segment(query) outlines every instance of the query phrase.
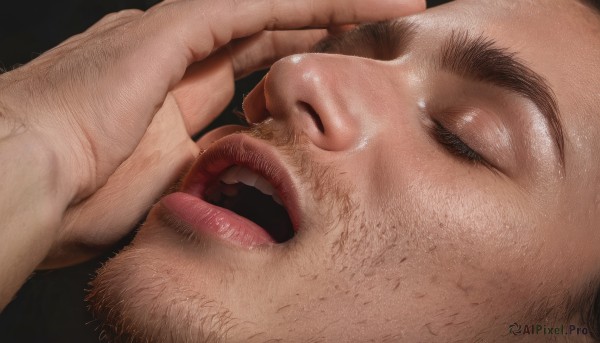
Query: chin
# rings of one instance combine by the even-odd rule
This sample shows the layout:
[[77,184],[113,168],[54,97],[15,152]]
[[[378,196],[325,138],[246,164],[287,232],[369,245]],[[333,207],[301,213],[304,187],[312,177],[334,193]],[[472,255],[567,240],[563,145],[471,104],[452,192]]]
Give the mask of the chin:
[[[313,337],[321,341],[326,330],[330,337],[342,337],[345,329],[340,317],[331,317],[331,313],[342,314],[347,311],[344,305],[355,296],[347,283],[335,285],[331,254],[340,237],[333,235],[323,240],[324,231],[336,232],[341,225],[348,226],[337,218],[339,204],[349,204],[347,189],[332,180],[332,173],[325,168],[310,166],[297,148],[290,156],[282,153],[275,146],[244,134],[233,134],[220,139],[202,154],[186,176],[179,191],[166,196],[155,205],[132,243],[100,269],[88,297],[93,312],[106,337],[112,341],[185,342],[263,342],[269,340],[304,341]],[[317,203],[313,197],[316,189],[327,190]],[[363,318],[362,314],[351,312],[356,319]]]
[[[166,196],[155,205],[132,243],[99,270],[88,297],[93,312],[106,337],[115,342],[281,342],[416,341],[446,342],[450,339],[478,333],[474,328],[483,328],[496,337],[505,337],[506,326],[489,327],[489,320],[480,314],[490,310],[499,317],[505,303],[501,297],[478,307],[473,306],[473,297],[490,295],[482,283],[481,294],[466,295],[463,289],[446,287],[458,274],[461,285],[468,281],[459,271],[454,275],[444,275],[448,270],[434,253],[422,253],[397,233],[409,231],[381,219],[389,217],[372,211],[358,196],[354,184],[340,178],[355,166],[315,164],[301,147],[284,148],[249,135],[239,133],[225,136],[213,143],[198,159],[184,179],[179,191]],[[477,273],[472,280],[484,280]]]

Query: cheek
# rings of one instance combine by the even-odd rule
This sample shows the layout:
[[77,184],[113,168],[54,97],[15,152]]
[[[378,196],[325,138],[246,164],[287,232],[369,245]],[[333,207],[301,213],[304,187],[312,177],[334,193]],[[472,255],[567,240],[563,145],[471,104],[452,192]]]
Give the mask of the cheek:
[[[427,161],[405,151],[404,155],[373,161],[379,176],[376,180],[366,183],[370,188],[361,202],[371,221],[370,229],[361,240],[379,247],[394,247],[385,250],[383,257],[385,262],[380,269],[386,280],[398,275],[410,275],[406,289],[419,293],[429,293],[436,302],[475,304],[485,303],[505,311],[511,310],[511,306],[502,303],[509,297],[523,302],[531,300],[531,294],[543,295],[552,292],[552,281],[560,281],[560,274],[547,275],[547,268],[556,263],[544,250],[544,241],[549,241],[553,237],[540,237],[545,225],[537,215],[529,198],[506,181],[488,171],[444,161]],[[516,304],[512,310],[520,310]]]
[[[417,247],[421,250],[435,252],[436,258],[442,258],[439,262],[448,265],[459,265],[466,260],[471,260],[483,268],[496,267],[502,269],[504,265],[523,260],[524,252],[533,258],[536,254],[533,233],[537,221],[529,213],[527,204],[519,199],[519,193],[513,192],[508,186],[490,182],[490,178],[478,176],[478,171],[468,172],[454,171],[452,166],[448,165],[444,168],[429,169],[427,166],[420,168],[418,175],[408,175],[403,183],[399,182],[389,188],[387,195],[388,200],[382,202],[388,205],[386,212],[395,214],[397,224],[405,234],[412,238],[407,244]],[[527,245],[528,251],[523,250],[523,245]]]
[[475,166],[447,155],[415,133],[401,137],[387,137],[387,144],[381,144],[360,164],[371,165],[372,177],[365,177],[363,184],[364,199],[360,202],[366,207],[366,212],[383,219],[388,223],[387,227],[396,226],[404,236],[411,238],[404,242],[411,246],[435,246],[439,248],[450,245],[447,250],[454,252],[456,256],[448,263],[455,263],[458,255],[496,254],[494,262],[500,257],[509,260],[523,258],[519,244],[531,240],[537,220],[531,201],[517,186],[482,166]]

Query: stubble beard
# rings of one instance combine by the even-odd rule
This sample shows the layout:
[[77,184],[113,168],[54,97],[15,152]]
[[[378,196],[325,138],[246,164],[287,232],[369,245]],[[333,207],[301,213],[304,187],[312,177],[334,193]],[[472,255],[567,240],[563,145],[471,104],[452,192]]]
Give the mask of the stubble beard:
[[[208,298],[196,290],[168,286],[175,281],[169,280],[169,267],[161,264],[147,264],[152,260],[151,251],[137,249],[134,242],[100,268],[94,280],[90,283],[91,289],[86,299],[90,304],[90,309],[96,319],[94,324],[98,325],[101,340],[111,342],[227,342],[228,332],[236,330],[245,323],[236,318],[230,310],[221,306],[215,306],[217,302]],[[349,185],[336,178],[335,166],[314,163],[308,151],[307,138],[288,129],[279,130],[272,126],[272,122],[268,121],[255,126],[245,133],[253,137],[267,142],[277,148],[295,173],[307,186],[316,212],[308,226],[319,225],[322,231],[338,230],[340,238],[332,249],[332,254],[340,255],[348,247],[343,247],[343,237],[347,237],[353,222],[364,222],[363,214],[358,216],[356,202],[351,199],[352,190]],[[139,268],[157,269],[152,278],[145,274],[137,274]],[[163,308],[158,305],[167,298],[169,305]]]

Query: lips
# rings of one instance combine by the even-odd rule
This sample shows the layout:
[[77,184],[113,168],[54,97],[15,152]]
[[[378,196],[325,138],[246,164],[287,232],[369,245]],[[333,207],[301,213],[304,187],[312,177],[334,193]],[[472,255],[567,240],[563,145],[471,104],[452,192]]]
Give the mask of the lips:
[[[184,227],[194,234],[207,235],[224,240],[236,245],[247,247],[276,243],[279,239],[263,227],[244,216],[237,214],[242,212],[219,206],[209,199],[214,189],[223,186],[232,188],[232,175],[235,171],[246,170],[245,174],[255,174],[261,185],[255,186],[264,193],[267,188],[276,201],[281,203],[288,215],[291,227],[295,233],[299,225],[299,199],[292,175],[275,148],[263,142],[240,133],[236,133],[220,139],[211,145],[198,159],[185,179],[181,191],[169,195],[161,200],[161,205],[182,221]],[[251,208],[250,212],[257,212]],[[267,181],[268,187],[263,184]]]

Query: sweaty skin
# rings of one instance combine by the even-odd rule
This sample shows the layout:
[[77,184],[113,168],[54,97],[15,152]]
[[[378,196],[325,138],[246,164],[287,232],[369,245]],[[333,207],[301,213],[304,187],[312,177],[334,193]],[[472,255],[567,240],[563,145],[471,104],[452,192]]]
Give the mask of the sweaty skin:
[[[94,280],[90,300],[98,317],[115,336],[160,342],[260,342],[271,341],[298,342],[498,342],[531,341],[531,336],[514,336],[507,331],[511,323],[556,325],[578,323],[576,296],[600,274],[600,162],[597,152],[600,145],[597,90],[600,77],[600,24],[595,14],[575,0],[521,1],[486,1],[462,0],[400,20],[405,34],[384,36],[394,39],[362,40],[349,48],[290,56],[277,62],[245,101],[244,110],[254,130],[232,134],[232,128],[219,129],[198,144],[208,152],[241,135],[278,157],[298,191],[299,222],[297,236],[283,244],[247,248],[207,234],[195,232],[177,216],[173,203],[158,202],[132,244],[105,265]],[[557,106],[563,137],[559,138],[538,103],[516,91],[513,83],[499,85],[490,78],[469,76],[439,67],[442,51],[451,38],[463,36],[488,42],[540,76]],[[556,338],[568,341],[587,341],[589,336],[577,335]],[[437,123],[445,127],[446,135],[436,134]],[[559,143],[564,140],[564,166]],[[388,49],[401,41],[402,48]]]
[[235,78],[269,65],[283,56],[305,50],[327,34],[326,27],[388,19],[425,9],[424,0],[377,0],[368,3],[356,0],[292,1],[260,0],[187,1],[165,0],[146,11],[127,10],[107,15],[83,33],[74,36],[22,67],[0,74],[0,179],[4,180],[0,192],[0,310],[5,306],[35,268],[55,268],[81,262],[106,250],[130,231],[152,205],[199,153],[199,148],[191,138],[210,122],[232,99]]

